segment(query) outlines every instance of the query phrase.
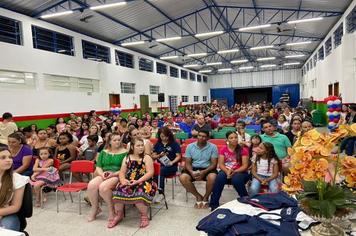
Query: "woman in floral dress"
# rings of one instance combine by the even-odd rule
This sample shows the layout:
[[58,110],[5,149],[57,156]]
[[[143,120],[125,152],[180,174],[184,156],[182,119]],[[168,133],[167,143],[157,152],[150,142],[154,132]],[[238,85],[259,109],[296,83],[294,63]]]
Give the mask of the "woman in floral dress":
[[120,182],[113,194],[113,198],[117,215],[114,220],[115,224],[119,223],[124,217],[123,210],[125,204],[135,204],[141,215],[141,220],[140,227],[145,227],[149,225],[148,212],[148,206],[152,201],[157,189],[157,184],[153,181],[154,171],[154,167],[152,159],[149,155],[144,155],[144,141],[141,139],[133,139],[131,142],[129,153],[124,159],[119,174]]

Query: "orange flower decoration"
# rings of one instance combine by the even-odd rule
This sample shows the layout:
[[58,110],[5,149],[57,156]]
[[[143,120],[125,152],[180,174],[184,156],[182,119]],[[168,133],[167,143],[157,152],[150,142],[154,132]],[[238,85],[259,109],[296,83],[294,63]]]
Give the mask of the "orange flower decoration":
[[[302,190],[302,180],[312,181],[317,180],[326,180],[331,177],[329,167],[333,170],[336,169],[334,164],[339,157],[336,158],[332,156],[333,150],[336,144],[340,139],[353,132],[352,128],[356,130],[356,126],[351,128],[348,126],[341,126],[336,132],[324,134],[319,133],[316,129],[313,129],[300,136],[292,148],[287,149],[291,159],[290,173],[284,178],[284,184],[282,189],[290,193],[295,193]],[[352,157],[345,157],[341,163],[342,167],[340,172],[345,176],[348,186],[355,186],[356,174],[356,158]]]

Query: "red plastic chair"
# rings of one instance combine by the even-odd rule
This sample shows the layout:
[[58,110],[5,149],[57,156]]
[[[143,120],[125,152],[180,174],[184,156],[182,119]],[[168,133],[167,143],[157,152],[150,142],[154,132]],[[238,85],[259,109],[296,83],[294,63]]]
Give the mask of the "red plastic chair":
[[158,139],[156,138],[150,138],[150,142],[151,142],[153,146],[157,143]]
[[189,144],[197,141],[197,139],[193,138],[189,138],[191,139],[187,139],[184,141],[184,145],[188,145]]
[[[154,177],[158,177],[158,181],[157,185],[160,181],[160,167],[161,169],[160,163],[156,162],[152,163],[154,164]],[[149,206],[149,215],[151,221],[152,219],[152,214],[151,203]],[[162,192],[164,199],[166,209],[168,210],[168,206],[164,192]]]
[[216,145],[217,146],[225,146],[226,144],[226,140],[224,139],[210,139],[209,142]]
[[82,160],[78,160],[76,161],[72,161],[70,171],[70,179],[69,184],[66,184],[57,188],[56,193],[57,213],[59,212],[58,197],[58,192],[64,192],[62,193],[68,192],[70,196],[72,202],[73,204],[73,199],[71,193],[74,192],[78,192],[79,208],[79,215],[81,215],[81,193],[82,191],[87,189],[88,183],[82,182],[76,182],[72,183],[72,178],[73,173],[84,173],[89,174],[89,173],[93,174],[95,170],[95,165],[93,161]]

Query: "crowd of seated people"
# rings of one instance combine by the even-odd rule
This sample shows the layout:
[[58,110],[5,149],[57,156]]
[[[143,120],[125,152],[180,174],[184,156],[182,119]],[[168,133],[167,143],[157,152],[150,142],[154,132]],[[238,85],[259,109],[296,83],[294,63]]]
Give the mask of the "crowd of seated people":
[[[79,117],[72,112],[68,118],[59,117],[55,124],[39,128],[35,125],[19,128],[12,120],[12,114],[5,112],[0,123],[0,177],[1,181],[0,206],[0,225],[13,229],[18,231],[18,220],[14,214],[18,209],[24,186],[29,181],[35,190],[36,206],[40,205],[39,192],[44,185],[53,188],[63,183],[65,172],[70,171],[71,163],[76,160],[92,161],[96,163],[95,177],[91,179],[79,174],[72,175],[78,181],[89,181],[86,200],[91,206],[87,219],[93,222],[102,211],[99,205],[100,198],[108,205],[108,228],[115,227],[124,217],[124,204],[133,204],[138,208],[141,216],[140,228],[149,225],[147,206],[153,202],[160,202],[164,196],[166,177],[178,176],[183,187],[196,198],[194,208],[217,208],[226,184],[231,184],[239,196],[253,195],[263,191],[276,192],[280,190],[281,175],[288,173],[289,163],[288,149],[306,132],[313,128],[310,113],[302,107],[291,108],[284,103],[274,107],[268,103],[235,104],[231,109],[214,101],[210,104],[186,106],[183,112],[162,111],[154,116],[147,113],[140,116],[136,113],[125,116],[112,114],[98,115],[93,111]],[[342,122],[346,124],[355,123],[355,106],[350,106],[349,110],[343,108]],[[194,185],[194,181],[206,181],[205,193],[200,193]],[[154,162],[161,165],[159,179],[154,174]],[[215,142],[218,133],[223,135],[224,142]],[[179,133],[185,133],[187,138],[177,139]],[[351,138],[350,143],[356,141]],[[11,191],[5,190],[11,187]]]

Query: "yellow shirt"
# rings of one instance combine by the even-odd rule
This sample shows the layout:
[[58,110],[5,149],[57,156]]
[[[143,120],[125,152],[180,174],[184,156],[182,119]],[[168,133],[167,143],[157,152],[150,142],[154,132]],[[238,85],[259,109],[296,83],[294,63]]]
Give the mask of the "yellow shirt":
[[5,122],[0,122],[0,143],[8,145],[7,144],[7,139],[9,135],[17,131],[18,130],[17,126],[14,122],[10,122],[4,123]]

